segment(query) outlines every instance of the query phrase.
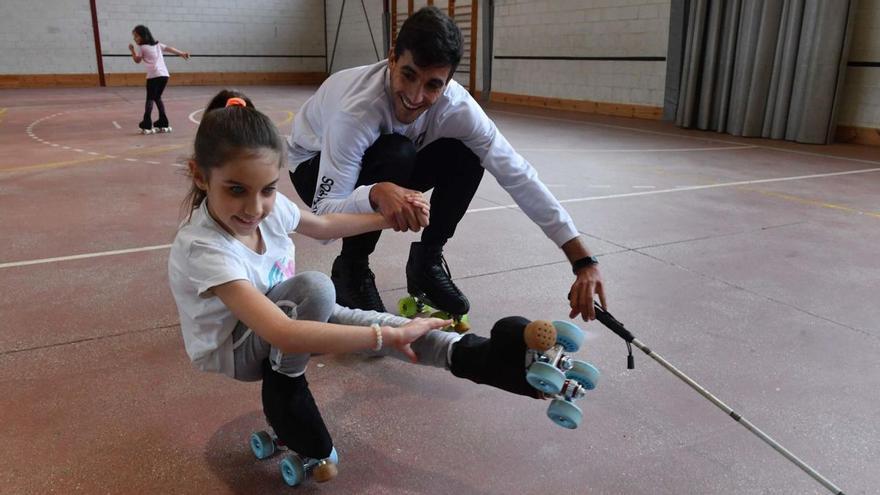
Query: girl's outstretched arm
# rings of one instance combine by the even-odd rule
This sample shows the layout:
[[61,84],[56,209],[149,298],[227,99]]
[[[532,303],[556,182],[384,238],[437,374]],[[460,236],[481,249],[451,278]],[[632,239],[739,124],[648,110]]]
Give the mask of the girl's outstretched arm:
[[[275,347],[286,353],[345,353],[373,349],[377,343],[376,332],[370,327],[332,324],[320,322],[291,319],[269,299],[246,280],[236,280],[212,288],[213,293],[224,303],[241,322]],[[380,327],[383,347],[395,347],[415,361],[415,355],[409,344],[429,331],[449,325],[452,321],[433,318],[415,320],[400,328],[385,326]]]
[[128,46],[133,60],[136,63],[140,63],[142,60],[142,56],[137,53],[132,43],[131,45],[131,42]]
[[[306,210],[302,210],[299,224],[296,231],[306,236],[321,240],[336,239],[388,228],[392,225],[379,213],[364,214],[350,213],[336,213],[321,215],[316,215]],[[417,206],[419,213],[418,221],[420,225],[428,225],[429,213],[429,204],[420,193],[407,197],[407,201]]]
[[187,60],[191,57],[190,56],[189,52],[182,51],[166,44],[164,52],[165,51],[170,52],[177,55],[181,56],[183,59]]

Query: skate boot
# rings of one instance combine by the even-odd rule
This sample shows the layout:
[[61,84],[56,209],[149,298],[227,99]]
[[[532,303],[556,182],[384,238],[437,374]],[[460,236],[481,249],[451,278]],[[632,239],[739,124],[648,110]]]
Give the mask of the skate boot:
[[453,344],[450,360],[450,370],[456,377],[468,379],[476,383],[489,385],[516,394],[536,398],[543,398],[544,394],[530,385],[526,378],[526,369],[536,358],[535,353],[528,348],[524,336],[524,330],[530,321],[522,317],[508,317],[500,320],[494,325],[488,339],[475,334],[464,335],[459,341]]
[[153,127],[147,118],[139,123],[140,133],[145,135],[154,133],[156,131]]
[[406,268],[408,296],[401,299],[398,303],[399,313],[405,317],[425,315],[454,320],[450,330],[463,333],[470,329],[467,314],[469,310],[469,302],[466,297],[454,284],[447,264],[442,255],[442,245],[430,245],[415,241],[412,245]]
[[331,271],[331,278],[336,290],[336,301],[338,305],[365,310],[374,310],[380,312],[387,312],[375,284],[375,276],[369,266],[368,257],[344,257],[340,255],[334,261]]
[[280,450],[286,449],[290,451],[280,463],[283,480],[290,486],[297,486],[310,476],[319,482],[329,481],[337,475],[338,455],[308,387],[305,376],[291,377],[274,372],[266,359],[263,366],[262,402],[266,418],[273,431],[269,432],[265,431],[256,432],[251,435],[250,444],[252,450],[258,459],[265,459]]
[[168,133],[172,132],[172,129],[167,118],[168,117],[161,117],[153,123],[154,132]]

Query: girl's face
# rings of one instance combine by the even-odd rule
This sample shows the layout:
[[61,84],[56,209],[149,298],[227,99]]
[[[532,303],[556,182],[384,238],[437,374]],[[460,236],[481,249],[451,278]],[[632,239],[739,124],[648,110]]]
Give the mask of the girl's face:
[[252,240],[256,234],[260,222],[268,216],[273,209],[276,196],[276,188],[280,173],[279,163],[280,157],[278,153],[269,149],[263,148],[253,152],[247,152],[232,159],[220,167],[211,170],[210,176],[206,179],[193,161],[189,163],[197,187],[206,192],[208,210],[214,220],[229,233],[240,240]]
[[135,42],[135,43],[139,45],[142,44],[142,38],[134,31],[132,31],[132,35]]

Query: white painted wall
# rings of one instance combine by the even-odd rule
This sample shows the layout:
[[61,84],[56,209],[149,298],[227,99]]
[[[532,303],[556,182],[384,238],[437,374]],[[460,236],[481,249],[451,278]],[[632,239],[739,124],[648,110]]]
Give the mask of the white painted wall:
[[[496,0],[495,15],[494,51],[496,56],[622,57],[666,57],[671,0]],[[616,103],[663,106],[666,63],[662,61],[635,62],[630,61],[510,60],[494,59],[492,91],[525,95]]]
[[0,5],[0,74],[12,75],[16,74],[97,73],[97,64],[89,2],[81,0],[1,0]]
[[[96,3],[103,54],[127,54],[133,27],[138,24],[147,25],[158,40],[197,55],[324,55],[324,0],[151,0],[147,2],[132,0],[101,0]],[[89,2],[85,0],[1,0],[0,9],[0,74],[52,74],[97,73],[97,67]],[[167,57],[170,72],[277,72],[324,71],[324,58],[243,58],[196,57],[187,62],[175,57]],[[103,62],[106,73],[137,72],[143,70],[128,58],[104,56]]]
[[[336,45],[331,73],[353,67],[375,63],[378,59],[386,58],[383,48],[382,18],[383,8],[381,0],[364,0],[363,5],[360,0],[348,0],[344,2],[344,11],[341,11],[343,0],[327,0],[327,35],[328,57],[332,56]],[[337,28],[339,24],[338,45],[333,44],[337,41]],[[340,11],[342,15],[342,22],[339,26]],[[364,11],[366,6],[366,15]],[[372,39],[370,34],[372,30]]]
[[[838,123],[844,125],[873,128],[880,128],[880,67],[849,67],[846,74],[843,96],[838,115]],[[868,62],[880,62],[880,0],[859,0],[858,2],[849,60]]]
[[[157,40],[196,55],[324,55],[323,0],[151,0],[147,2],[131,0],[101,0],[98,4],[99,23],[102,48],[105,54],[127,54],[133,27],[138,24],[146,25]],[[198,56],[187,62],[175,57],[166,58],[170,71],[203,72],[277,72],[324,71],[324,58],[216,57],[204,57]],[[104,64],[106,73],[123,72],[135,72],[141,69],[128,58],[104,57]]]

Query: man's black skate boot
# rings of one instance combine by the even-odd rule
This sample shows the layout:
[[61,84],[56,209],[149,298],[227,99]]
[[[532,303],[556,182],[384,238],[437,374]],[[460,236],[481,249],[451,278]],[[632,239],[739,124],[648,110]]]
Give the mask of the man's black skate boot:
[[138,126],[139,128],[143,134],[148,134],[153,132],[153,127],[148,118],[141,121]]
[[334,261],[331,271],[331,278],[336,290],[336,302],[340,305],[352,308],[382,312],[387,312],[375,284],[375,277],[369,266],[368,257],[353,258],[340,255]]
[[489,339],[473,334],[464,335],[453,347],[450,362],[450,371],[457,377],[468,379],[476,383],[489,385],[516,394],[536,398],[543,398],[543,394],[530,385],[526,379],[526,369],[533,359],[533,351],[529,350],[523,333],[530,320],[516,316],[500,319],[493,327]]
[[413,242],[406,267],[407,285],[408,292],[416,298],[422,300],[434,308],[459,316],[467,314],[469,310],[469,301],[453,282],[448,266],[442,254],[443,245],[431,245],[418,242]]

